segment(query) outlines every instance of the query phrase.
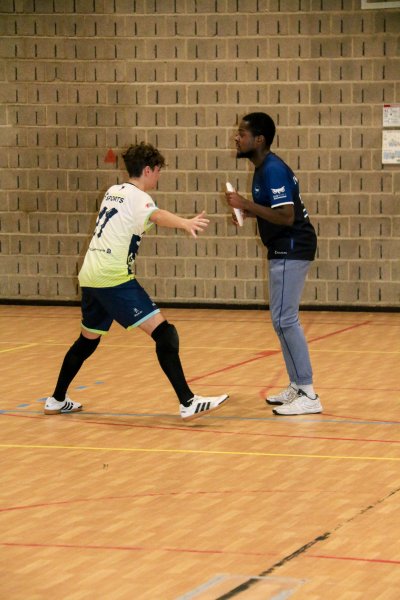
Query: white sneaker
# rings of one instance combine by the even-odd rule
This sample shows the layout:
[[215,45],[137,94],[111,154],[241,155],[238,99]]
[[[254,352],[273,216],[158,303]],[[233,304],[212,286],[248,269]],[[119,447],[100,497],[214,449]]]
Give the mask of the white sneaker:
[[293,401],[297,397],[298,393],[296,389],[290,384],[286,389],[276,395],[267,396],[266,403],[272,405],[280,405],[289,403]]
[[70,399],[68,395],[66,395],[64,402],[59,402],[53,397],[48,397],[45,402],[44,411],[45,414],[57,414],[64,413],[77,412],[81,411],[83,407],[80,403],[75,402]]
[[180,405],[180,414],[182,418],[186,421],[195,419],[200,417],[212,411],[217,410],[229,397],[228,393],[217,397],[204,397],[196,395],[192,398],[191,403],[189,406]]
[[305,394],[300,388],[294,400],[289,403],[285,404],[273,409],[273,413],[277,415],[297,415],[310,414],[321,413],[323,409],[318,396],[318,394],[315,399],[312,399]]

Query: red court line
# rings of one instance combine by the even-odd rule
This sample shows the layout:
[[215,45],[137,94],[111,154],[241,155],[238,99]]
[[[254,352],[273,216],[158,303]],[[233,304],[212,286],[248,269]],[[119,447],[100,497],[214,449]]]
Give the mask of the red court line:
[[[221,496],[225,495],[264,494],[280,493],[285,494],[296,494],[309,493],[310,489],[298,489],[294,490],[280,489],[273,489],[249,490],[246,489],[234,490],[197,491],[184,490],[165,492],[146,492],[127,495],[85,498],[79,498],[38,503],[27,505],[23,505],[0,508],[0,512],[10,512],[22,510],[30,510],[38,508],[47,508],[55,506],[65,506],[82,503],[92,503],[109,501],[132,500],[146,498],[161,498],[182,497],[182,499],[192,496]],[[316,489],[315,493],[324,494],[336,494],[337,490],[326,490]]]
[[[246,360],[233,364],[211,372],[189,379],[187,383],[192,383],[200,379],[220,373],[225,372],[261,359],[272,355],[281,354],[281,349],[275,350],[267,351],[259,353],[255,356]],[[308,341],[309,344],[327,338],[370,324],[370,321],[364,321],[364,322],[357,324],[319,336]]]
[[[252,432],[242,431],[216,430],[195,428],[195,426],[181,427],[176,427],[152,425],[141,425],[126,423],[104,422],[98,421],[80,420],[78,423],[88,425],[97,425],[109,427],[120,427],[130,429],[146,429],[155,430],[178,431],[194,433],[241,436],[254,437],[271,437],[293,439],[298,439],[336,441],[346,441],[368,443],[377,443],[400,444],[400,440],[392,440],[378,439],[341,437],[329,436],[316,436],[296,435]],[[7,417],[25,418],[30,419],[45,420],[49,417],[43,416],[38,416],[20,415],[9,413],[1,415]],[[373,421],[379,424],[379,422],[400,423],[400,421]],[[68,424],[76,423],[76,419]]]
[[[181,427],[158,426],[148,425],[139,425],[127,423],[104,422],[98,421],[80,420],[78,423],[88,425],[97,425],[109,427],[118,427],[136,429],[164,430],[169,431],[178,431],[194,433],[214,434],[221,435],[231,435],[253,437],[271,437],[293,439],[322,440],[331,441],[349,441],[356,442],[400,444],[400,440],[392,440],[361,438],[338,437],[332,436],[317,436],[295,435],[238,431],[203,429],[195,428],[195,426]],[[25,418],[30,419],[45,420],[49,417],[43,416],[37,416],[19,415],[8,413],[1,416],[8,417]],[[400,423],[400,421],[380,421],[378,422]],[[72,422],[76,423],[76,419]]]
[[59,549],[102,550],[123,551],[162,552],[184,553],[207,554],[229,555],[248,556],[275,556],[271,553],[251,552],[238,552],[215,549],[202,550],[198,549],[186,548],[158,547],[130,546],[118,546],[96,545],[61,544],[28,543],[0,542],[0,546],[11,547],[35,548],[44,549],[46,548]]
[[326,334],[308,340],[308,343],[310,343],[331,337],[338,334],[355,329],[356,328],[362,327],[366,325],[368,325],[372,322],[369,320],[361,323],[352,325],[342,329]]
[[[96,545],[60,544],[28,543],[6,542],[0,542],[0,546],[45,549],[65,549],[94,550],[148,552],[163,552],[182,553],[209,554],[241,556],[277,556],[277,553],[267,552],[238,552],[215,549],[211,549],[203,550],[191,548],[157,547],[131,546],[118,546]],[[349,557],[316,555],[304,555],[304,558],[340,560],[349,560],[358,562],[362,562],[386,564],[400,564],[400,560],[382,559],[372,559],[360,557]]]
[[261,352],[255,356],[251,358],[245,360],[211,372],[189,379],[187,383],[191,383],[200,379],[213,375],[227,371],[250,363],[269,356],[278,354],[282,353],[280,349],[278,350],[273,350]]

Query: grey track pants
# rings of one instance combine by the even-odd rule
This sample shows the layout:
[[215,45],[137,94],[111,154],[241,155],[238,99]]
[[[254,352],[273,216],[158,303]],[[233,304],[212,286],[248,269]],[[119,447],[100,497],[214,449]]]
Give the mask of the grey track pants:
[[269,263],[269,294],[270,310],[273,326],[279,338],[287,371],[290,381],[302,385],[312,384],[312,370],[307,343],[299,318],[299,305],[306,278],[311,262],[306,260],[271,259]]

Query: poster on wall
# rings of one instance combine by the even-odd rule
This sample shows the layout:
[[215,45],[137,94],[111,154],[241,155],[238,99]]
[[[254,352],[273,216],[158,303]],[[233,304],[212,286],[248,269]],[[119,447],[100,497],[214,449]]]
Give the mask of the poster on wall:
[[374,9],[379,8],[377,9],[388,8],[396,8],[400,7],[400,1],[398,0],[361,0],[361,9]]
[[400,129],[398,130],[383,130],[382,145],[382,164],[400,164]]
[[385,104],[383,107],[383,127],[400,127],[400,104]]

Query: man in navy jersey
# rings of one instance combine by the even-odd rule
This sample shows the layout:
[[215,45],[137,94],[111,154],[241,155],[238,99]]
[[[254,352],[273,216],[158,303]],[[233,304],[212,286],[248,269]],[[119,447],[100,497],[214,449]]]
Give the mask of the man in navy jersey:
[[131,147],[122,155],[128,172],[127,182],[109,187],[101,204],[94,232],[79,275],[79,282],[82,289],[82,318],[80,335],[65,355],[53,395],[46,399],[44,410],[45,414],[53,415],[81,411],[83,407],[68,396],[68,387],[84,363],[95,351],[103,335],[106,335],[114,321],[129,330],[139,328],[154,339],[158,361],[178,397],[182,419],[187,420],[198,418],[219,408],[228,399],[228,394],[212,397],[205,397],[194,394],[186,381],[179,356],[179,337],[175,326],[167,321],[156,305],[136,280],[134,265],[142,237],[153,225],[183,230],[195,238],[208,226],[209,221],[203,212],[191,218],[184,218],[157,207],[148,191],[156,188],[161,169],[165,164],[164,158],[158,150],[149,144],[140,143]]
[[297,415],[323,412],[318,395],[314,392],[312,370],[307,343],[299,319],[299,305],[306,277],[311,263],[314,259],[317,245],[316,234],[300,196],[298,180],[288,165],[270,150],[275,134],[274,120],[266,113],[256,112],[243,117],[236,136],[237,158],[248,158],[255,166],[252,186],[253,202],[234,192],[225,193],[230,207],[241,209],[244,217],[256,217],[261,240],[268,250],[269,272],[269,299],[272,322],[279,339],[289,379],[288,387],[276,395],[267,396],[266,403],[274,405],[273,412],[278,415]]

